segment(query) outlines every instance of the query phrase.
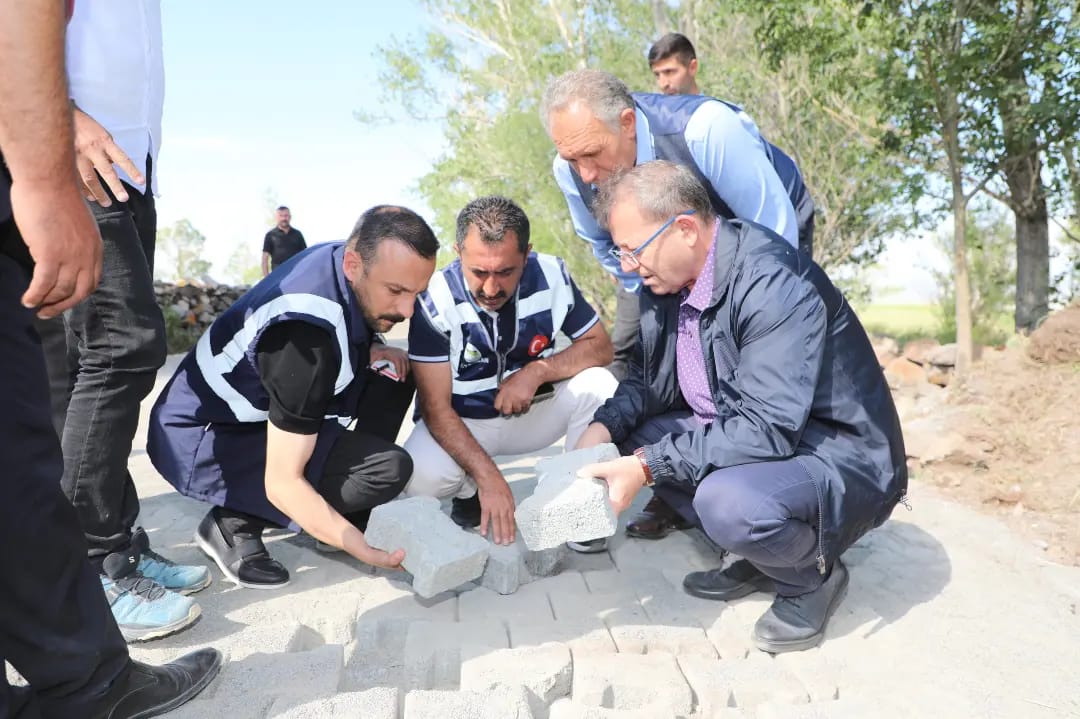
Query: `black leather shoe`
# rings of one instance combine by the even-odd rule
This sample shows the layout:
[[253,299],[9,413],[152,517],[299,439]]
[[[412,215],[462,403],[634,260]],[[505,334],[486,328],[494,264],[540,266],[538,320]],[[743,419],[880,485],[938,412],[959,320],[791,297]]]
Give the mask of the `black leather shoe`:
[[814,591],[794,597],[777,597],[770,608],[756,623],[754,629],[755,644],[760,650],[775,654],[808,649],[817,646],[823,639],[828,620],[844,596],[848,585],[848,572],[842,563],[837,561],[824,583]]
[[102,709],[93,715],[93,719],[146,719],[164,714],[180,706],[196,696],[209,684],[220,671],[222,664],[222,654],[217,650],[210,647],[186,654],[171,663],[161,666],[155,666],[132,661],[128,669],[112,686],[102,700]]
[[644,539],[660,539],[675,531],[690,529],[693,525],[680,515],[668,504],[655,493],[641,513],[632,519],[626,526],[626,532],[628,536]]
[[451,514],[451,518],[456,524],[464,529],[471,529],[479,526],[481,520],[482,512],[481,504],[477,493],[471,497],[462,499],[455,497],[452,501]]
[[275,589],[288,585],[290,580],[288,570],[279,562],[271,558],[260,537],[256,535],[228,535],[219,525],[212,510],[204,517],[195,534],[195,542],[218,566],[226,578],[242,587],[261,589]]
[[758,591],[767,592],[775,591],[774,583],[747,560],[739,559],[731,564],[727,569],[716,569],[703,572],[692,572],[685,577],[683,583],[684,590],[689,594],[705,599],[729,601],[741,598]]

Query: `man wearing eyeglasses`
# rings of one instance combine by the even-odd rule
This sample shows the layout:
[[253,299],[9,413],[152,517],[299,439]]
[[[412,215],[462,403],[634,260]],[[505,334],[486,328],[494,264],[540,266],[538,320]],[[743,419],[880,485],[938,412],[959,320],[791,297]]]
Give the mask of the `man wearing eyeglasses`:
[[726,569],[691,573],[683,580],[686,592],[703,598],[730,601],[757,591],[775,592],[776,599],[754,628],[756,646],[774,654],[818,645],[849,580],[839,556],[864,533],[884,522],[907,489],[904,444],[895,406],[864,329],[842,295],[818,266],[766,227],[717,217],[701,184],[687,168],[660,160],[641,165],[609,181],[598,198],[597,209],[611,232],[622,268],[643,280],[641,338],[633,372],[595,415],[578,448],[614,441],[627,456],[580,470],[607,481],[615,510],[623,511],[646,485],[688,521],[700,525],[712,541],[742,558]]
[[[589,244],[600,263],[619,285],[613,341],[615,357],[612,370],[620,380],[626,376],[638,337],[640,277],[623,269],[611,255],[613,246],[610,234],[600,226],[594,211],[596,187],[618,169],[627,169],[655,159],[669,160],[688,167],[705,186],[713,212],[723,217],[750,220],[768,228],[811,254],[814,207],[797,166],[786,154],[763,139],[752,119],[735,105],[704,96],[631,93],[625,84],[611,74],[595,70],[578,70],[554,79],[546,88],[540,115],[558,151],[553,170],[559,186],[564,193],[577,234]],[[627,524],[627,534],[636,538],[659,539],[687,524],[659,499],[653,499],[641,514]]]
[[[491,456],[530,453],[545,449],[565,435],[567,448],[574,447],[598,407],[614,393],[617,381],[604,366],[612,360],[611,342],[594,309],[584,299],[560,258],[531,252],[529,219],[521,208],[507,198],[492,196],[471,201],[458,215],[455,247],[460,258],[432,277],[428,289],[418,298],[409,334],[409,353],[416,382],[420,420],[404,446],[413,459],[413,476],[403,492],[411,496],[453,497],[451,519],[464,528],[477,527],[499,545],[515,540],[514,497]],[[557,352],[556,333],[570,337],[571,345]]]

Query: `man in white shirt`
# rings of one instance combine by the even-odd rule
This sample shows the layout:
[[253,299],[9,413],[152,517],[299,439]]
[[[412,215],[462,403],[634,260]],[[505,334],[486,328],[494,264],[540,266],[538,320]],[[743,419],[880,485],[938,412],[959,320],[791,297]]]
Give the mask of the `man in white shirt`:
[[201,590],[211,582],[206,566],[180,567],[150,551],[145,531],[134,528],[140,505],[127,464],[142,402],[151,389],[166,354],[164,321],[153,292],[152,271],[156,235],[155,166],[160,143],[164,85],[160,0],[114,0],[76,3],[66,38],[67,71],[74,114],[76,162],[84,190],[104,243],[101,283],[85,301],[39,327],[46,350],[56,430],[61,438],[65,466],[62,487],[76,509],[89,546],[88,557],[98,571],[116,621],[128,641],[152,639],[179,631],[197,620],[201,608],[186,595]]

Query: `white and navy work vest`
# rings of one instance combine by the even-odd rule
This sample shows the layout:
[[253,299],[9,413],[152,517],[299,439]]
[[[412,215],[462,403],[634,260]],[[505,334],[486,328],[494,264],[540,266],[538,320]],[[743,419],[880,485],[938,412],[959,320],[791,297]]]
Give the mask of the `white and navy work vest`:
[[430,363],[449,362],[452,375],[452,406],[461,417],[483,419],[499,416],[493,405],[500,382],[532,361],[555,354],[555,336],[560,330],[573,340],[588,331],[599,320],[595,310],[585,301],[560,258],[531,252],[514,297],[496,312],[487,311],[475,303],[463,277],[460,258],[433,276],[426,291],[419,296],[410,326],[409,355],[412,361]]
[[351,422],[366,380],[372,336],[353,292],[342,270],[344,242],[319,244],[294,257],[244,294],[210,326],[184,360],[151,409],[147,451],[156,469],[182,494],[252,514],[285,525],[291,521],[268,502],[264,487],[269,397],[260,379],[257,364],[257,346],[263,332],[278,322],[300,320],[324,328],[334,337],[340,364],[332,399],[304,476],[317,488],[327,455],[333,443]]

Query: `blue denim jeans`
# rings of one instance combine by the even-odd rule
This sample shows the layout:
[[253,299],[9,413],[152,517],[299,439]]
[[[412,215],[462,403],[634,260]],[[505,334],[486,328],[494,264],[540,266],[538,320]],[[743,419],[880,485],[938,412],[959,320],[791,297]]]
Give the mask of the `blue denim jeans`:
[[89,546],[89,558],[97,564],[110,552],[126,549],[139,509],[139,501],[127,465],[138,421],[141,401],[150,393],[166,355],[164,319],[154,293],[152,275],[156,228],[156,211],[152,193],[126,186],[130,199],[105,208],[90,202],[104,244],[101,284],[87,299],[55,320],[37,323],[45,347],[53,411],[53,422],[61,438],[64,462],[63,491],[75,506]]

